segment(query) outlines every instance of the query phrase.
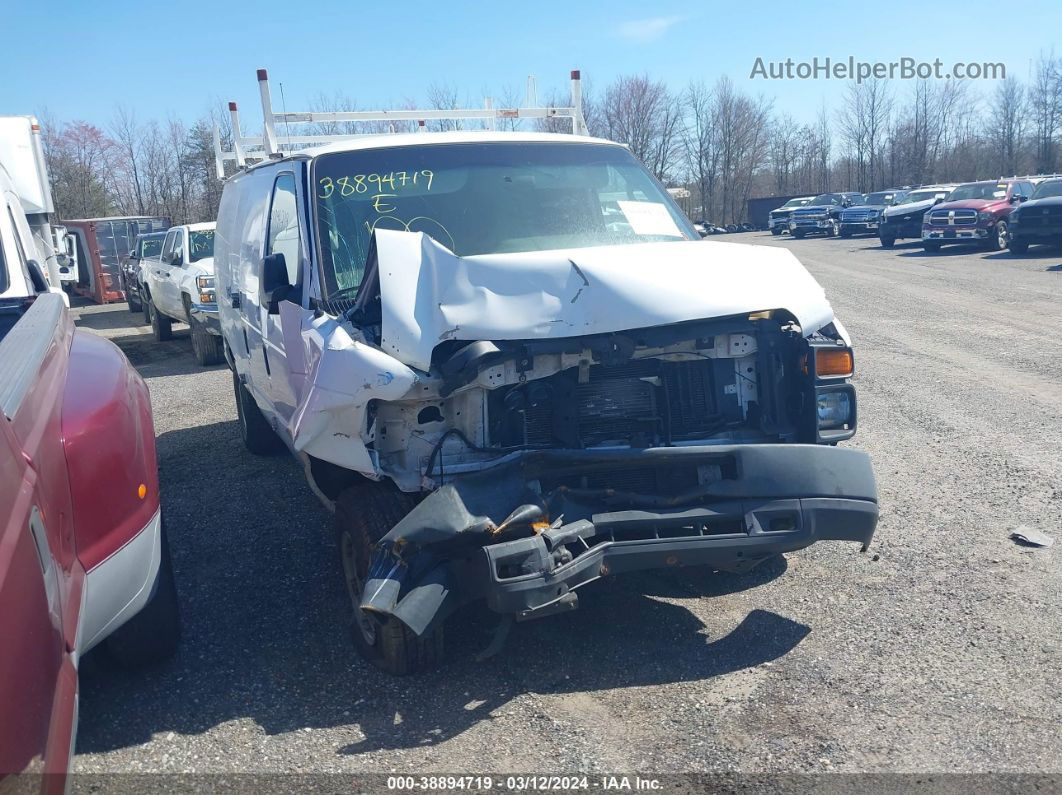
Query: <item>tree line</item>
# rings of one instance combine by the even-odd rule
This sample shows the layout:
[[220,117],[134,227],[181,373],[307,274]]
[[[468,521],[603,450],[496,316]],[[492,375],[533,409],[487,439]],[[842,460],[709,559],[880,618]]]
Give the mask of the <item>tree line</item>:
[[[678,91],[646,74],[619,76],[598,92],[584,80],[584,112],[590,134],[624,143],[666,186],[686,188],[691,196],[681,202],[689,215],[718,223],[743,222],[747,198],[755,196],[809,195],[829,191],[869,191],[906,185],[967,181],[1033,173],[1054,173],[1062,164],[1062,58],[1043,53],[1027,83],[1010,77],[978,93],[969,80],[847,83],[833,108],[823,104],[808,122],[774,111],[772,99],[743,91],[725,76],[710,84],[696,80]],[[217,123],[227,144],[231,137],[226,115],[206,115],[189,123],[177,119],[139,121],[133,111],[119,107],[103,128],[81,121],[58,121],[45,112],[41,116],[46,156],[58,212],[63,219],[115,215],[166,215],[178,223],[215,219],[221,188],[214,171],[213,126]],[[326,134],[407,131],[414,125],[371,123],[310,124],[290,131]],[[427,91],[428,106],[439,109],[477,106],[454,87],[436,82]],[[345,95],[320,96],[310,106],[317,111],[358,110],[358,103]],[[514,107],[524,99],[511,87],[492,100],[495,107]],[[533,125],[537,130],[570,131],[570,121],[549,118]],[[434,130],[454,130],[482,123],[439,120],[427,125]],[[567,105],[566,92],[545,97],[548,104]],[[521,129],[528,123],[519,119],[505,119],[505,129]],[[416,107],[410,102],[391,107]]]

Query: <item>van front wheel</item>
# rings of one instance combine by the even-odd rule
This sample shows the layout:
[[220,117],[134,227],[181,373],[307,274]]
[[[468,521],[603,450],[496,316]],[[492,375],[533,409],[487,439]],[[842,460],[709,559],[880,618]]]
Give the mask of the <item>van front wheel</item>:
[[394,616],[365,613],[360,605],[374,545],[415,506],[416,499],[384,484],[370,482],[353,486],[345,490],[336,501],[335,520],[337,543],[345,584],[353,612],[351,634],[358,652],[374,666],[392,675],[405,675],[433,668],[442,658],[444,642],[442,625],[430,629],[422,636],[418,636]]
[[254,454],[264,456],[280,453],[284,448],[283,442],[269,423],[246,388],[240,381],[238,373],[233,370],[233,379],[239,426],[241,437],[247,449]]

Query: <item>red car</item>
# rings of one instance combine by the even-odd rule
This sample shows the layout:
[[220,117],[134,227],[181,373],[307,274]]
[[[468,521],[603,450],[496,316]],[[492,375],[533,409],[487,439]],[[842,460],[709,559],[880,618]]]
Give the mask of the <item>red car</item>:
[[21,772],[52,774],[40,778],[43,791],[62,791],[73,754],[77,720],[79,658],[99,643],[118,661],[129,665],[156,662],[173,653],[180,633],[176,594],[161,518],[154,431],[147,387],[120,351],[109,341],[75,329],[62,296],[44,287],[23,215],[10,212],[0,169],[0,376],[0,776]]
[[991,250],[1000,250],[1007,247],[1009,236],[1008,219],[1014,208],[1031,196],[1034,186],[1028,179],[1002,179],[960,185],[953,190],[944,201],[926,212],[923,217],[922,236],[924,251],[937,252],[942,245],[952,243],[977,243]]

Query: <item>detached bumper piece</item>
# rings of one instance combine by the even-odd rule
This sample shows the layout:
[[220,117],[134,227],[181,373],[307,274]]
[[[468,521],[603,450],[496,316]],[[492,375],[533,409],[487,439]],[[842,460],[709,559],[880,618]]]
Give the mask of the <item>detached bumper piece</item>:
[[819,540],[849,540],[868,543],[877,520],[877,506],[863,501],[822,498],[760,502],[727,502],[708,508],[654,512],[633,510],[598,514],[590,521],[580,521],[530,537],[484,547],[492,583],[486,595],[489,606],[499,613],[515,613],[520,620],[576,607],[574,589],[603,577],[643,569],[702,565],[726,571],[745,571],[772,555],[801,549]]
[[525,620],[575,608],[577,588],[602,577],[644,569],[701,565],[741,572],[776,554],[801,549],[821,540],[853,541],[865,546],[872,540],[878,517],[876,484],[868,455],[860,451],[820,445],[730,445],[598,451],[590,450],[535,451],[485,471],[463,477],[429,495],[377,544],[361,608],[395,615],[420,634],[462,603],[483,597],[493,610]]

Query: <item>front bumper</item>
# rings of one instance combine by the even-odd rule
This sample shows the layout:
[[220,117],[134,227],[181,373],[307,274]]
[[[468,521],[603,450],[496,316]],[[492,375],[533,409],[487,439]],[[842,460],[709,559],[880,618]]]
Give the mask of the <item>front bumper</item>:
[[879,229],[879,235],[883,237],[890,237],[895,239],[912,238],[921,238],[922,232],[922,222],[920,217],[916,220],[908,221],[896,221],[886,220],[881,223]]
[[780,227],[784,229],[789,229],[789,216],[782,216],[780,217],[769,217],[768,222],[768,229],[772,229],[776,227]]
[[1011,240],[1018,242],[1039,243],[1062,242],[1062,224],[1048,226],[1042,225],[1012,224],[1009,231]]
[[842,221],[840,227],[841,233],[876,233],[880,224],[876,221]]
[[806,233],[816,233],[821,232],[826,233],[831,230],[835,222],[832,218],[806,220],[802,219],[790,220],[789,225],[790,232],[797,231],[802,231]]
[[[868,455],[859,450],[817,445],[750,444],[632,450],[533,450],[514,460],[456,480],[430,494],[377,544],[361,608],[395,616],[421,634],[462,603],[483,597],[494,611],[529,619],[576,606],[575,589],[602,577],[642,569],[705,565],[721,570],[744,571],[772,555],[801,549],[821,540],[854,541],[866,547],[873,537],[878,515],[876,483]],[[629,484],[660,483],[653,493]]]
[[221,336],[221,331],[218,306],[216,303],[211,304],[193,303],[190,306],[190,312],[191,316],[204,326],[209,333]]
[[923,226],[922,233],[922,239],[926,241],[946,242],[951,241],[957,242],[966,241],[978,241],[986,239],[995,230],[991,228],[978,226],[954,227],[931,227]]

